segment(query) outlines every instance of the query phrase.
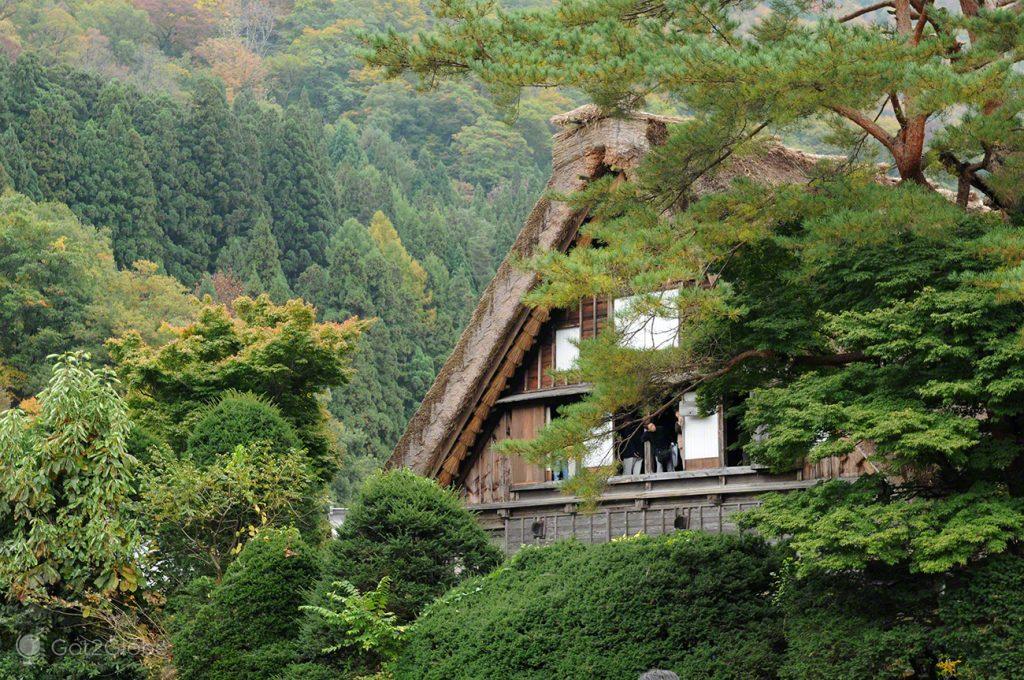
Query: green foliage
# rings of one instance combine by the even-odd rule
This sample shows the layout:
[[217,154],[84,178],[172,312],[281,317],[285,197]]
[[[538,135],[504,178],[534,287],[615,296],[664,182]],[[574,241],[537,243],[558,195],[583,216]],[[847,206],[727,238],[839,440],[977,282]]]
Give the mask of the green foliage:
[[16,134],[12,128],[8,128],[0,139],[3,148],[0,163],[6,177],[6,185],[16,191],[36,200],[41,198],[36,174],[24,152]]
[[[364,594],[352,602],[363,610],[376,607],[372,629],[381,632],[384,591],[378,587],[386,579],[386,609],[394,614],[398,623],[410,622],[431,601],[462,580],[488,572],[500,563],[502,556],[451,490],[441,489],[433,482],[404,469],[376,474],[367,480],[351,507],[336,539],[329,544],[325,572],[309,603],[313,607],[331,610],[335,601],[336,582],[345,581]],[[318,663],[345,670],[374,668],[393,649],[389,644],[363,651],[339,647],[339,630],[335,622],[311,614],[303,621],[302,646],[304,656]]]
[[[740,182],[728,192],[703,199],[670,220],[658,219],[639,187],[598,185],[577,201],[595,206],[597,217],[586,231],[608,247],[543,257],[534,263],[547,277],[531,299],[540,304],[563,304],[581,292],[613,295],[654,288],[660,280],[696,280],[702,270],[717,272],[714,285],[685,287],[670,305],[651,299],[638,306],[638,317],[678,313],[682,321],[678,347],[660,351],[638,351],[621,346],[614,332],[583,345],[580,378],[596,385],[588,400],[563,411],[565,417],[520,450],[542,458],[574,450],[606,413],[657,407],[673,394],[699,388],[705,405],[725,399],[742,425],[741,445],[751,460],[779,471],[855,450],[868,456],[867,471],[886,477],[851,486],[832,484],[803,494],[769,500],[750,520],[769,536],[791,536],[802,574],[815,569],[846,571],[878,561],[934,573],[1002,550],[1022,537],[1017,434],[1024,349],[1019,340],[1021,304],[1017,286],[1017,235],[991,213],[965,212],[936,194],[909,184],[892,188],[857,174],[816,178],[810,187],[766,187]],[[696,376],[667,384],[664,375]]]
[[394,666],[395,678],[471,678],[494,677],[541,678],[635,677],[651,668],[666,668],[685,678],[745,678],[774,676],[782,643],[781,625],[769,597],[774,561],[765,545],[756,541],[694,533],[681,533],[662,538],[636,537],[589,548],[571,541],[542,549],[527,548],[495,572],[459,585],[426,610],[406,633],[406,648]]
[[330,181],[329,162],[322,124],[318,116],[307,108],[289,107],[278,122],[265,151],[266,199],[271,211],[274,234],[282,251],[281,265],[285,274],[293,280],[312,264],[323,262],[328,238],[336,216],[334,206],[335,195]]
[[820,574],[801,581],[784,580],[783,593],[778,597],[779,615],[785,628],[786,646],[780,660],[780,677],[835,679],[857,677],[887,678],[930,677],[936,661],[932,649],[934,618],[931,609],[935,604],[937,581],[933,578],[910,577],[895,570],[873,570],[868,574],[851,572],[841,579]]
[[531,165],[530,150],[522,136],[508,126],[494,119],[481,117],[474,124],[463,128],[453,136],[453,149],[457,155],[455,165],[461,178],[470,183],[489,189],[515,176]]
[[[391,31],[370,37],[371,62],[395,76],[411,72],[426,82],[472,72],[509,104],[527,86],[579,86],[608,113],[630,111],[646,99],[662,98],[693,115],[671,129],[627,184],[608,178],[569,200],[591,218],[583,233],[604,247],[543,254],[530,264],[544,279],[528,300],[535,305],[570,307],[586,296],[642,294],[684,281],[678,298],[668,305],[646,294],[632,317],[680,316],[679,346],[662,352],[630,350],[611,332],[583,347],[578,378],[595,385],[587,399],[569,409],[534,442],[509,446],[541,462],[580,455],[584,438],[611,413],[657,408],[697,388],[704,408],[724,400],[743,423],[740,445],[751,461],[782,470],[858,449],[881,479],[846,488],[830,485],[805,496],[772,500],[751,519],[770,536],[791,535],[799,572],[859,570],[878,563],[934,573],[1006,550],[1022,539],[1022,355],[1019,235],[1013,227],[1021,218],[1021,74],[1013,65],[1024,41],[1023,16],[1009,8],[965,3],[954,9],[895,2],[836,17],[837,6],[774,1],[751,16],[747,5],[689,0],[675,3],[575,0],[546,10],[506,11],[494,3],[452,1],[437,6],[443,21],[414,37]],[[772,176],[756,165],[772,131],[790,131],[807,124],[826,124],[833,143],[850,152],[843,163],[820,161],[807,186],[771,186]],[[733,183],[717,196],[699,197],[737,157],[753,164],[752,180]],[[878,168],[860,163],[880,152],[901,183],[878,182]],[[952,180],[958,188],[955,203],[934,192],[936,182]],[[973,191],[995,209],[966,212]]]
[[368,480],[351,506],[335,541],[331,543],[332,572],[362,591],[375,588],[385,575],[391,579],[392,607],[401,622],[410,621],[429,601],[462,579],[492,570],[501,560],[501,551],[492,544],[453,491],[439,488],[435,483],[403,469],[379,474]]
[[325,502],[322,484],[311,470],[304,451],[286,446],[281,442],[255,439],[200,465],[189,459],[179,460],[171,456],[154,455],[142,477],[139,513],[146,521],[148,534],[156,545],[150,556],[161,575],[178,586],[200,575],[219,578],[248,540],[260,530],[270,527],[299,527],[313,544],[326,535]]
[[185,618],[177,620],[174,638],[175,664],[179,677],[185,680],[233,680],[237,678],[272,679],[291,661],[295,653],[294,643],[305,589],[315,580],[318,569],[316,555],[302,540],[295,529],[267,529],[248,542],[236,561],[228,569],[223,580],[211,590],[208,602]]
[[142,139],[133,127],[130,118],[121,105],[117,105],[103,128],[93,120],[86,124],[79,141],[83,159],[77,182],[77,199],[72,205],[85,222],[111,230],[116,262],[122,266],[128,266],[140,259],[163,262],[166,243],[156,218],[157,199]]
[[1024,561],[1017,555],[1006,554],[974,564],[968,569],[952,569],[948,574],[933,576],[911,576],[901,570],[873,568],[861,573],[848,573],[844,579],[821,575],[787,583],[777,599],[785,629],[786,645],[778,675],[784,678],[905,678],[909,677],[1014,678],[1022,663],[1019,645],[1022,599],[1019,587],[1024,568]]
[[[11,601],[0,592],[0,651],[0,676],[7,680],[89,680],[102,677],[112,680],[146,680],[148,676],[144,667],[137,659],[117,647],[110,637],[110,632],[94,619],[84,617],[78,612],[49,608]],[[31,647],[18,647],[19,638],[26,645],[24,636],[31,636],[38,643],[37,654],[26,657],[19,653],[19,649],[30,651]]]
[[347,381],[349,356],[365,324],[354,318],[343,323],[316,323],[314,308],[296,299],[278,307],[265,296],[256,299],[240,298],[234,302],[235,318],[223,307],[207,305],[196,322],[179,330],[173,340],[157,347],[146,344],[136,333],[108,343],[128,392],[128,399],[136,421],[166,441],[178,453],[187,449],[188,429],[210,401],[219,399],[229,391],[249,392],[273,403],[297,435],[316,474],[326,482],[334,472],[337,456],[326,427],[327,417],[318,399],[319,392]]
[[1017,553],[1001,555],[990,559],[973,569],[955,571],[948,591],[940,600],[937,617],[943,625],[938,637],[939,663],[952,662],[955,677],[974,678],[1013,678],[1024,664],[1021,641],[1024,630],[1021,625],[1024,618],[1024,559]]
[[[101,34],[119,24],[97,23],[87,7],[59,7],[73,36],[88,13],[90,59],[86,70],[104,72],[114,63],[120,80],[111,82],[58,63],[65,58],[80,66],[82,58],[36,42],[32,14],[20,0],[12,22],[21,43],[35,45],[14,62],[0,59],[0,130],[4,131],[3,182],[33,196],[67,203],[79,218],[108,230],[116,262],[124,268],[141,256],[187,285],[229,306],[234,296],[268,294],[278,305],[298,294],[315,304],[325,320],[343,320],[353,313],[380,318],[358,359],[359,384],[333,396],[328,408],[342,421],[349,459],[334,488],[341,501],[388,455],[467,320],[478,293],[488,282],[541,189],[549,154],[547,117],[570,102],[553,96],[528,97],[523,121],[510,129],[495,123],[493,107],[475,88],[461,84],[426,97],[405,83],[374,83],[358,74],[355,33],[360,26],[413,26],[427,15],[414,3],[298,3],[289,17],[279,17],[266,55],[249,54],[258,73],[272,73],[268,102],[253,88],[227,88],[206,73],[192,51],[214,33],[232,35],[240,25],[210,8],[182,0],[137,0],[148,15],[154,41],[110,55]],[[30,374],[21,397],[41,385],[44,354],[85,344],[71,337],[61,347],[51,344],[30,362],[14,360],[31,342],[0,353],[11,367]],[[99,343],[109,334],[94,323],[72,321],[51,331],[56,335],[96,328],[90,351],[101,358]],[[367,244],[367,226],[344,225],[350,217],[370,226],[379,211],[391,230],[380,243]],[[475,158],[492,137],[500,142],[500,162]],[[160,62],[159,49],[182,58],[171,67]],[[229,37],[219,38],[234,49],[252,50]],[[119,44],[129,46],[131,32],[117,31]],[[117,2],[115,16],[129,18]]]
[[945,497],[917,497],[911,492],[894,487],[876,475],[869,475],[852,484],[834,481],[809,489],[805,493],[767,497],[764,504],[742,519],[746,525],[755,525],[768,537],[793,536],[790,546],[800,557],[800,575],[821,569],[840,573],[862,569],[875,562],[896,566],[907,565],[914,571],[940,573],[978,558],[1004,551],[1024,534],[1024,502],[1001,487],[980,484]]
[[229,272],[244,281],[247,295],[255,295],[266,291],[278,305],[291,297],[289,285],[283,271],[280,258],[281,253],[267,218],[260,218],[246,237],[235,237],[229,241],[218,257],[218,270]]
[[126,511],[134,479],[136,462],[125,449],[129,426],[127,407],[115,389],[112,374],[90,368],[87,355],[69,354],[57,358],[51,379],[38,398],[38,413],[30,415],[19,409],[7,410],[0,418],[0,551],[6,556],[0,563],[0,588],[21,598],[53,597],[82,602],[89,593],[133,592],[142,578],[135,564],[142,539],[136,522]]
[[186,444],[186,452],[188,457],[200,464],[207,464],[218,456],[231,454],[237,447],[260,441],[271,444],[279,450],[297,448],[301,446],[293,428],[283,417],[279,409],[267,400],[255,394],[228,391],[215,403],[195,413]]
[[[1020,129],[1014,124],[1024,105],[1015,95],[1022,77],[1012,67],[1024,38],[1021,16],[1008,8],[983,9],[977,4],[933,10],[918,20],[908,5],[898,5],[877,20],[853,21],[839,16],[835,4],[811,8],[804,2],[774,2],[752,17],[747,5],[696,0],[655,5],[634,0],[579,0],[545,10],[506,11],[496,2],[446,0],[435,11],[446,20],[415,36],[390,31],[370,37],[371,64],[384,67],[390,76],[412,72],[428,83],[439,77],[473,73],[509,104],[516,102],[521,87],[580,87],[598,104],[612,110],[632,109],[652,95],[664,97],[695,116],[684,128],[704,140],[666,158],[675,173],[662,189],[674,193],[687,188],[705,169],[721,162],[721,151],[744,145],[770,125],[782,130],[822,118],[839,132],[832,141],[859,152],[866,141],[888,156],[903,180],[926,184],[926,169],[955,175],[964,205],[971,186],[1005,209],[1018,211]],[[944,128],[924,139],[928,122],[945,120]]]
[[334,589],[328,593],[330,607],[308,606],[302,608],[320,618],[325,626],[336,636],[336,641],[318,652],[329,655],[342,650],[348,651],[350,655],[360,657],[358,664],[369,670],[374,670],[395,658],[401,649],[401,636],[405,628],[396,624],[397,617],[388,610],[390,577],[384,576],[375,589],[362,594],[350,583],[344,581],[331,584]]
[[163,337],[162,323],[180,323],[192,317],[197,305],[173,279],[157,274],[150,263],[141,263],[133,270],[118,272],[108,240],[94,229],[79,222],[67,208],[54,204],[35,204],[25,196],[7,192],[0,197],[0,354],[6,364],[24,376],[15,394],[29,397],[43,387],[49,372],[46,356],[80,347],[101,358],[105,355],[102,343],[108,336],[133,329],[152,342]]

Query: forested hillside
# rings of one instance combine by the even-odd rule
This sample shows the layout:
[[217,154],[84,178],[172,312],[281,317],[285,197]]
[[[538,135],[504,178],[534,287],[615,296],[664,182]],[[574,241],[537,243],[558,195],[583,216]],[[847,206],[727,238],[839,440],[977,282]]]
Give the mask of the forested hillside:
[[[0,4],[0,178],[3,184],[35,202],[65,204],[97,243],[105,242],[117,268],[167,275],[195,294],[228,303],[237,295],[267,292],[278,303],[296,295],[314,304],[323,320],[342,320],[352,315],[379,320],[364,336],[351,386],[333,393],[328,409],[340,420],[347,457],[335,489],[339,497],[387,454],[450,349],[477,296],[512,241],[522,219],[542,189],[549,162],[548,116],[572,104],[559,94],[533,94],[523,100],[518,121],[510,128],[478,87],[456,82],[424,97],[403,80],[385,82],[357,59],[360,30],[428,28],[433,18],[418,2],[285,2],[262,0],[218,4],[185,0],[98,1],[73,4],[12,1]],[[74,280],[34,282],[31,294],[14,282],[37,243],[26,241],[4,249],[17,253],[0,274],[0,359],[7,393],[20,400],[40,390],[46,354],[84,346],[101,356],[104,334],[174,319],[152,317],[94,333],[94,342],[83,342],[80,326],[65,321],[96,314],[109,294],[64,295]],[[187,319],[191,303],[181,302],[179,318]],[[32,232],[45,235],[47,229],[33,221]],[[31,214],[60,209],[30,207]],[[25,338],[40,338],[34,350]]]

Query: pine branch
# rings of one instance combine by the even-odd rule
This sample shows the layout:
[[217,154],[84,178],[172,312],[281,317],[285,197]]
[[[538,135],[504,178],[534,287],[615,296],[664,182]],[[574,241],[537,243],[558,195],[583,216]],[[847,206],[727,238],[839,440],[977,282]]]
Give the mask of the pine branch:
[[830,107],[834,112],[856,124],[886,147],[895,157],[898,153],[897,140],[876,122],[855,109],[844,105],[835,105]]
[[866,7],[864,7],[842,16],[838,20],[839,23],[844,23],[866,14],[885,8],[890,8],[895,6],[892,0],[885,0]]
[[696,379],[689,381],[688,391],[701,384],[713,381],[726,375],[750,360],[759,359],[770,359],[777,360],[800,366],[823,367],[839,367],[854,363],[870,361],[873,359],[861,352],[846,352],[829,355],[788,355],[772,350],[752,350],[744,351],[732,357],[724,362],[721,367]]

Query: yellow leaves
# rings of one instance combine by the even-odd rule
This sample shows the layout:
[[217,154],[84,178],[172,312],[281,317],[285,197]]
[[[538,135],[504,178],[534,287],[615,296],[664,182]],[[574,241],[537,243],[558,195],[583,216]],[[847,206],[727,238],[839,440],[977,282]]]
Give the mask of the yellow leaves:
[[30,415],[35,416],[40,413],[40,404],[36,397],[30,397],[21,401],[18,406],[21,410]]
[[209,64],[212,73],[224,81],[226,88],[226,95],[229,102],[239,93],[246,90],[257,92],[262,91],[262,84],[267,74],[261,57],[247,48],[241,39],[235,38],[210,38],[196,48],[195,53]]
[[120,576],[120,581],[118,585],[120,591],[127,593],[133,593],[138,589],[140,578],[139,573],[133,565],[127,565],[121,569]]
[[61,235],[61,236],[51,243],[50,246],[52,250],[63,253],[67,251],[67,238],[65,235]]
[[937,663],[936,668],[940,677],[957,677],[957,668],[963,662],[957,658],[956,660],[944,660]]

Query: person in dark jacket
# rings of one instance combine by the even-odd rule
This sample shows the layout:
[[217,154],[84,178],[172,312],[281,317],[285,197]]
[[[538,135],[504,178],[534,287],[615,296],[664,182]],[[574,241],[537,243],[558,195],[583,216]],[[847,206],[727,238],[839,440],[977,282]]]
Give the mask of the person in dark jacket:
[[649,420],[645,422],[644,429],[641,439],[645,444],[649,444],[656,472],[667,472],[675,470],[678,460],[677,448],[672,446],[675,442],[674,429],[666,426],[659,426],[653,421]]

